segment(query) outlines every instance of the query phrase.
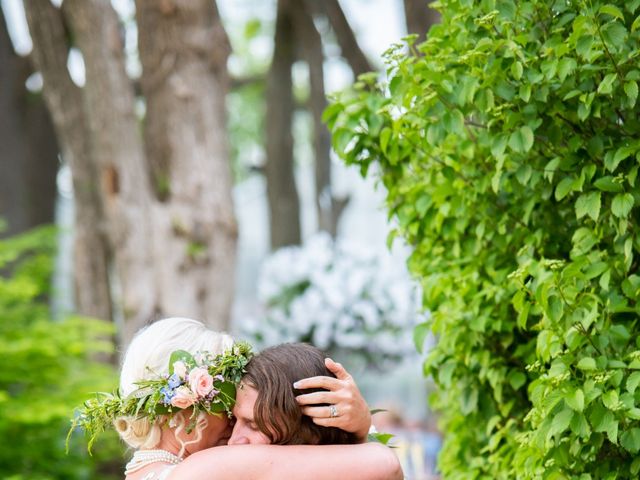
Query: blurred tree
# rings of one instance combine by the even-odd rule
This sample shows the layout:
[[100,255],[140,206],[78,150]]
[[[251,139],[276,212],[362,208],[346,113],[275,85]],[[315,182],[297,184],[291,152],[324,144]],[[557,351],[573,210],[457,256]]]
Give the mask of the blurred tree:
[[17,55],[13,48],[7,29],[3,12],[0,7],[0,85],[4,86],[0,91],[0,168],[0,213],[9,224],[4,236],[24,231],[32,227],[53,221],[56,192],[56,176],[58,168],[58,148],[55,135],[47,109],[39,94],[29,92],[24,84],[33,71],[28,58]]
[[422,41],[425,40],[429,28],[434,24],[440,22],[440,15],[438,11],[430,7],[429,4],[433,2],[433,0],[403,0],[405,12],[405,16],[407,31],[410,34],[418,34],[418,41]]
[[34,48],[32,55],[34,65],[43,75],[43,95],[53,119],[63,159],[71,167],[75,200],[74,251],[75,297],[76,309],[79,314],[110,320],[112,313],[108,274],[108,246],[101,227],[102,209],[98,193],[96,169],[91,160],[92,155],[86,123],[86,116],[83,106],[82,91],[72,81],[66,68],[69,49],[69,35],[60,12],[48,2],[25,2]]
[[356,76],[372,69],[357,42],[355,36],[337,0],[322,2],[278,0],[273,59],[268,76],[266,99],[267,105],[266,143],[267,147],[266,174],[270,216],[271,248],[276,249],[284,245],[300,244],[300,210],[294,175],[293,138],[291,133],[293,113],[295,107],[291,69],[297,58],[302,60],[308,65],[309,79],[309,95],[306,107],[312,118],[312,139],[315,165],[315,192],[318,228],[335,236],[339,218],[347,203],[349,198],[336,198],[331,187],[330,135],[322,120],[322,113],[326,106],[326,94],[324,84],[324,64],[323,39],[313,17],[324,19],[331,27],[344,57]]
[[266,161],[265,170],[269,208],[271,249],[276,249],[286,245],[299,244],[301,239],[300,224],[300,210],[298,194],[295,186],[292,123],[295,104],[293,94],[291,71],[295,58],[295,39],[293,33],[293,16],[291,10],[296,0],[278,0],[274,42],[274,50],[272,62],[267,77],[266,100]]
[[356,37],[338,1],[339,0],[327,0],[322,2],[314,3],[307,2],[307,6],[319,7],[328,20],[334,33],[342,55],[349,65],[356,77],[360,75],[375,70],[358,44]]
[[[108,0],[64,0],[60,11],[47,0],[25,0],[25,7],[34,45],[34,57],[44,79],[44,93],[64,147],[80,154],[70,162],[74,177],[85,173],[97,186],[94,192],[99,201],[94,215],[103,228],[108,253],[113,262],[121,310],[125,319],[124,336],[125,341],[141,326],[162,315],[183,315],[201,318],[215,328],[224,329],[228,322],[232,295],[237,231],[231,199],[231,179],[226,142],[224,102],[227,88],[226,62],[229,46],[214,3],[203,0],[182,3],[141,0],[136,2],[140,57],[143,67],[140,83],[146,109],[141,136],[133,84],[126,72],[123,46],[118,18]],[[80,89],[75,88],[66,69],[67,45],[62,35],[64,21],[68,22],[75,44],[82,52],[86,73],[86,84]],[[77,135],[81,136],[77,143],[87,142],[87,148],[73,147]],[[69,121],[69,108],[75,109],[76,121]]]

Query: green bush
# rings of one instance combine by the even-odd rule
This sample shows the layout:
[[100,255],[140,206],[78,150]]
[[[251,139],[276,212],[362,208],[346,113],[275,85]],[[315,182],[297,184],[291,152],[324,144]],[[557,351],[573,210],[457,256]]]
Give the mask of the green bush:
[[429,328],[439,337],[425,364],[425,373],[435,377],[439,390],[432,402],[440,411],[446,438],[439,464],[446,479],[578,478],[583,479],[638,478],[640,470],[640,272],[640,193],[637,176],[640,159],[640,113],[637,102],[640,73],[640,0],[480,0],[441,0],[442,24],[432,28],[424,45],[394,45],[386,54],[388,83],[376,86],[374,76],[362,77],[354,90],[337,96],[324,115],[333,133],[334,148],[348,164],[359,165],[364,175],[373,166],[386,188],[389,213],[397,222],[396,231],[415,249],[408,266],[424,285],[424,306],[432,311],[432,319],[414,332],[419,344]]
[[120,457],[121,450],[113,437],[94,449],[98,453],[94,459],[87,455],[85,443],[75,442],[68,456],[65,452],[65,438],[73,411],[91,392],[114,388],[115,376],[113,369],[109,365],[90,360],[96,352],[108,352],[113,348],[107,340],[113,329],[104,322],[82,318],[69,318],[62,321],[52,321],[48,305],[55,240],[55,234],[52,228],[42,228],[19,236],[0,240],[0,269],[4,274],[0,279],[0,354],[2,361],[0,372],[0,436],[2,443],[0,450],[0,469],[3,478],[20,479],[66,479],[97,478],[100,470],[109,467],[104,463],[111,458]]

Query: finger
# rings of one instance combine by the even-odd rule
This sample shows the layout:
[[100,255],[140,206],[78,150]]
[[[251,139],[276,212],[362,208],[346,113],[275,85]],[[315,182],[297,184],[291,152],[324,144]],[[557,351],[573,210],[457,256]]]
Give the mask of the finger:
[[340,389],[342,386],[341,381],[337,379],[332,377],[322,376],[318,376],[314,377],[311,377],[300,380],[294,383],[294,388],[301,390],[305,389],[318,388],[326,389],[331,391]]
[[300,395],[296,397],[298,404],[303,405],[314,405],[326,403],[335,403],[331,400],[335,400],[335,396],[328,392],[315,392],[308,394]]
[[324,406],[306,406],[301,408],[303,414],[313,418],[331,418],[331,414],[330,407]]
[[340,380],[347,380],[351,379],[351,376],[341,364],[334,361],[330,358],[325,358],[325,365],[329,371],[330,371]]
[[331,418],[324,417],[324,418],[313,417],[312,419],[313,423],[320,426],[327,427],[335,427],[340,428],[341,422],[339,419],[339,417]]

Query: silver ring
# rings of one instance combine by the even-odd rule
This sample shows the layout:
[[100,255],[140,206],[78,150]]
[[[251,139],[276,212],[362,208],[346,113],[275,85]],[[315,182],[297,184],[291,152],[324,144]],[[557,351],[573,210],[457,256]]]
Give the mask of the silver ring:
[[331,405],[329,406],[330,412],[330,418],[334,418],[338,416],[338,411],[336,405]]

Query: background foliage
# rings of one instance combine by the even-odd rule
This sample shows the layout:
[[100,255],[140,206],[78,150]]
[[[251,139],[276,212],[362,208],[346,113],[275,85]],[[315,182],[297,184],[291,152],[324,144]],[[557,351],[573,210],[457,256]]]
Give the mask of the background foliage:
[[73,442],[69,455],[65,454],[65,436],[73,409],[87,398],[91,392],[112,389],[115,382],[115,375],[110,365],[92,360],[97,352],[110,353],[113,345],[107,340],[113,331],[108,323],[78,317],[52,322],[48,302],[50,290],[55,240],[55,230],[46,227],[0,241],[0,269],[6,274],[0,278],[0,349],[3,366],[0,370],[0,436],[3,440],[0,452],[0,468],[3,478],[20,479],[52,479],[93,478],[101,468],[103,477],[110,468],[104,459],[121,457],[120,449],[113,436],[94,449],[97,453],[95,458],[88,458],[85,442]]
[[339,96],[324,114],[333,132],[334,146],[347,163],[359,165],[364,175],[374,165],[388,191],[388,208],[398,225],[397,230],[414,248],[409,267],[423,282],[425,307],[433,312],[430,320],[415,330],[418,344],[430,328],[440,339],[425,365],[425,373],[433,375],[440,388],[432,403],[441,409],[445,443],[439,462],[445,478],[637,478],[640,471],[640,341],[639,208],[640,123],[638,107],[640,0],[594,1],[573,0],[443,0],[438,3],[444,22],[432,28],[424,45],[395,45],[386,54],[389,82],[375,86],[375,77],[362,77],[355,90]]

